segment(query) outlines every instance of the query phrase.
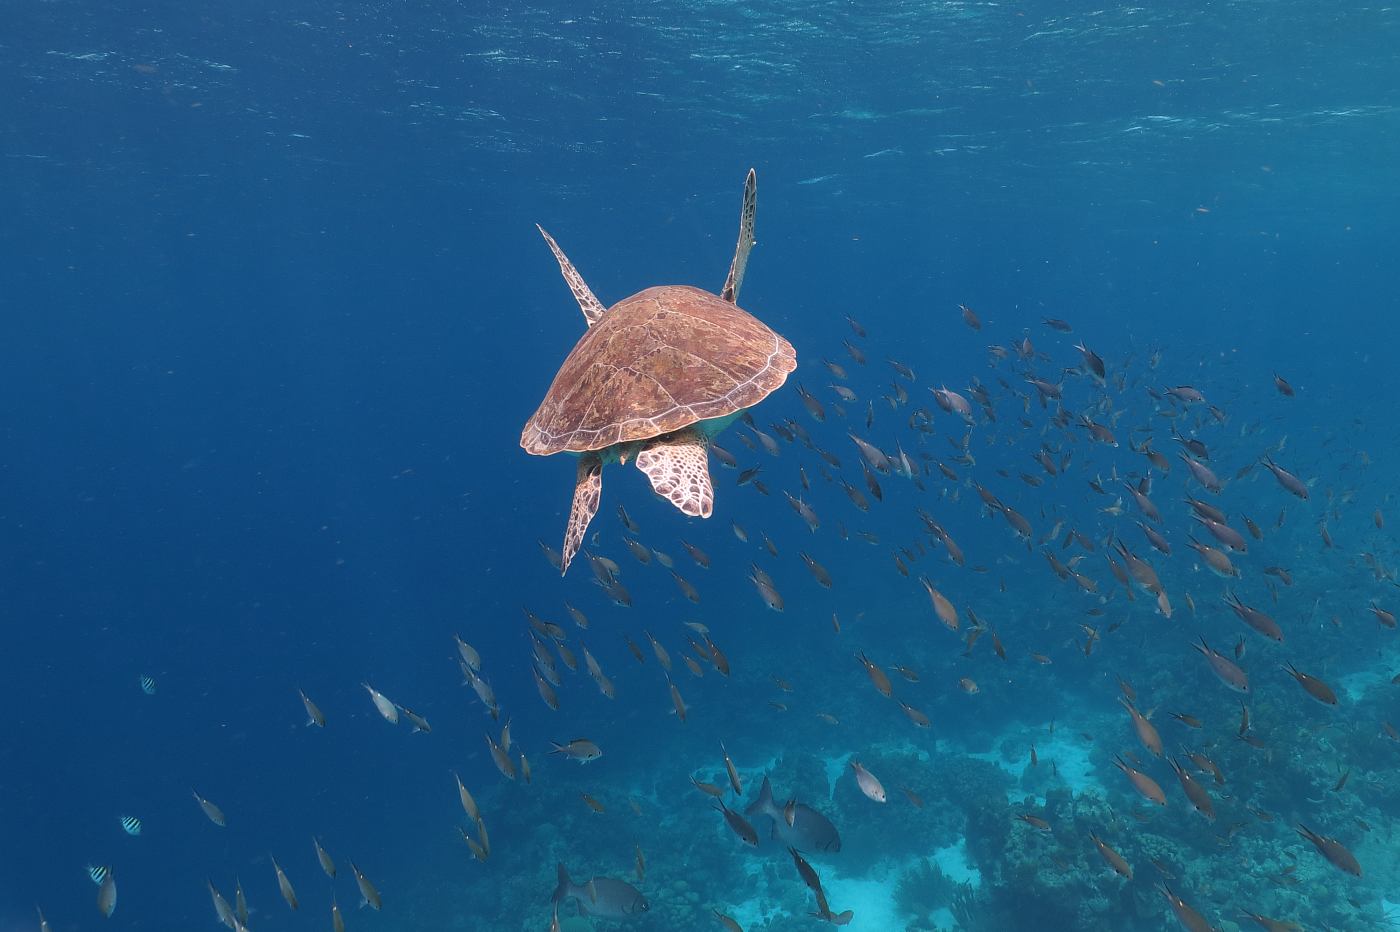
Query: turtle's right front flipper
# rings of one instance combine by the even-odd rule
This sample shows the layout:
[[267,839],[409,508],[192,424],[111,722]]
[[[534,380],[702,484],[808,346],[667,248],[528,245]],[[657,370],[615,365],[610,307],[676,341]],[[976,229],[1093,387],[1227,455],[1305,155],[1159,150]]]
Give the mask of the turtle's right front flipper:
[[561,575],[566,573],[572,559],[581,547],[589,524],[599,508],[601,496],[601,476],[603,465],[601,458],[594,452],[579,457],[575,490],[563,545]]

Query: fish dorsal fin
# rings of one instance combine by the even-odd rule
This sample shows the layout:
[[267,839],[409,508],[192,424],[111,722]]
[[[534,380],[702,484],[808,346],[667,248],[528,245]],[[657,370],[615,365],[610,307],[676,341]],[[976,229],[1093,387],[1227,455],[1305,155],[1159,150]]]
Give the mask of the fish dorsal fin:
[[747,175],[744,190],[739,236],[735,254],[725,283],[720,295],[722,299],[732,304],[736,303],[743,280],[750,251],[755,243],[754,232],[756,205],[756,172],[751,168]]
[[559,264],[561,272],[578,303],[590,327],[597,323],[605,313],[606,309],[591,291],[575,268],[553,238],[537,224],[537,228],[544,238]]

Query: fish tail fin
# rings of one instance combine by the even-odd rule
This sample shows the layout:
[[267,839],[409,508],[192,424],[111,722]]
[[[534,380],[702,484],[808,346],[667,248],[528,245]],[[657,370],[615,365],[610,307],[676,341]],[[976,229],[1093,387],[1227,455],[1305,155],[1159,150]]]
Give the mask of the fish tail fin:
[[564,864],[562,862],[557,865],[558,882],[555,890],[552,896],[552,902],[557,905],[560,902],[570,896],[570,891],[574,885],[570,877]]

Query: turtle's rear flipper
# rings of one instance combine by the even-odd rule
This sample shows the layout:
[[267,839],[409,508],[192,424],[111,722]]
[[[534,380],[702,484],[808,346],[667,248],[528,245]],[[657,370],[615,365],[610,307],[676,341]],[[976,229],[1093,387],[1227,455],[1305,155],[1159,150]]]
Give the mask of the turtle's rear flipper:
[[636,466],[647,475],[655,491],[687,515],[708,518],[712,513],[714,495],[707,462],[707,445],[697,432],[687,429],[650,441],[636,456]]
[[561,575],[567,572],[569,564],[581,546],[588,526],[598,509],[601,496],[601,484],[602,460],[595,452],[579,457],[577,470],[576,485],[563,546]]

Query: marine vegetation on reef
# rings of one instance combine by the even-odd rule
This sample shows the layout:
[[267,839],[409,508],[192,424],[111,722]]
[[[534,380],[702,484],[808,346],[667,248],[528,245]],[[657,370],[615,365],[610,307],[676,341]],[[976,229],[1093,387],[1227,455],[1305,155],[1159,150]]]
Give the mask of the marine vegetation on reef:
[[910,930],[933,929],[933,913],[942,908],[951,907],[959,893],[970,888],[969,884],[959,884],[946,876],[937,862],[924,857],[900,873],[893,890],[893,901],[899,913],[911,919]]

